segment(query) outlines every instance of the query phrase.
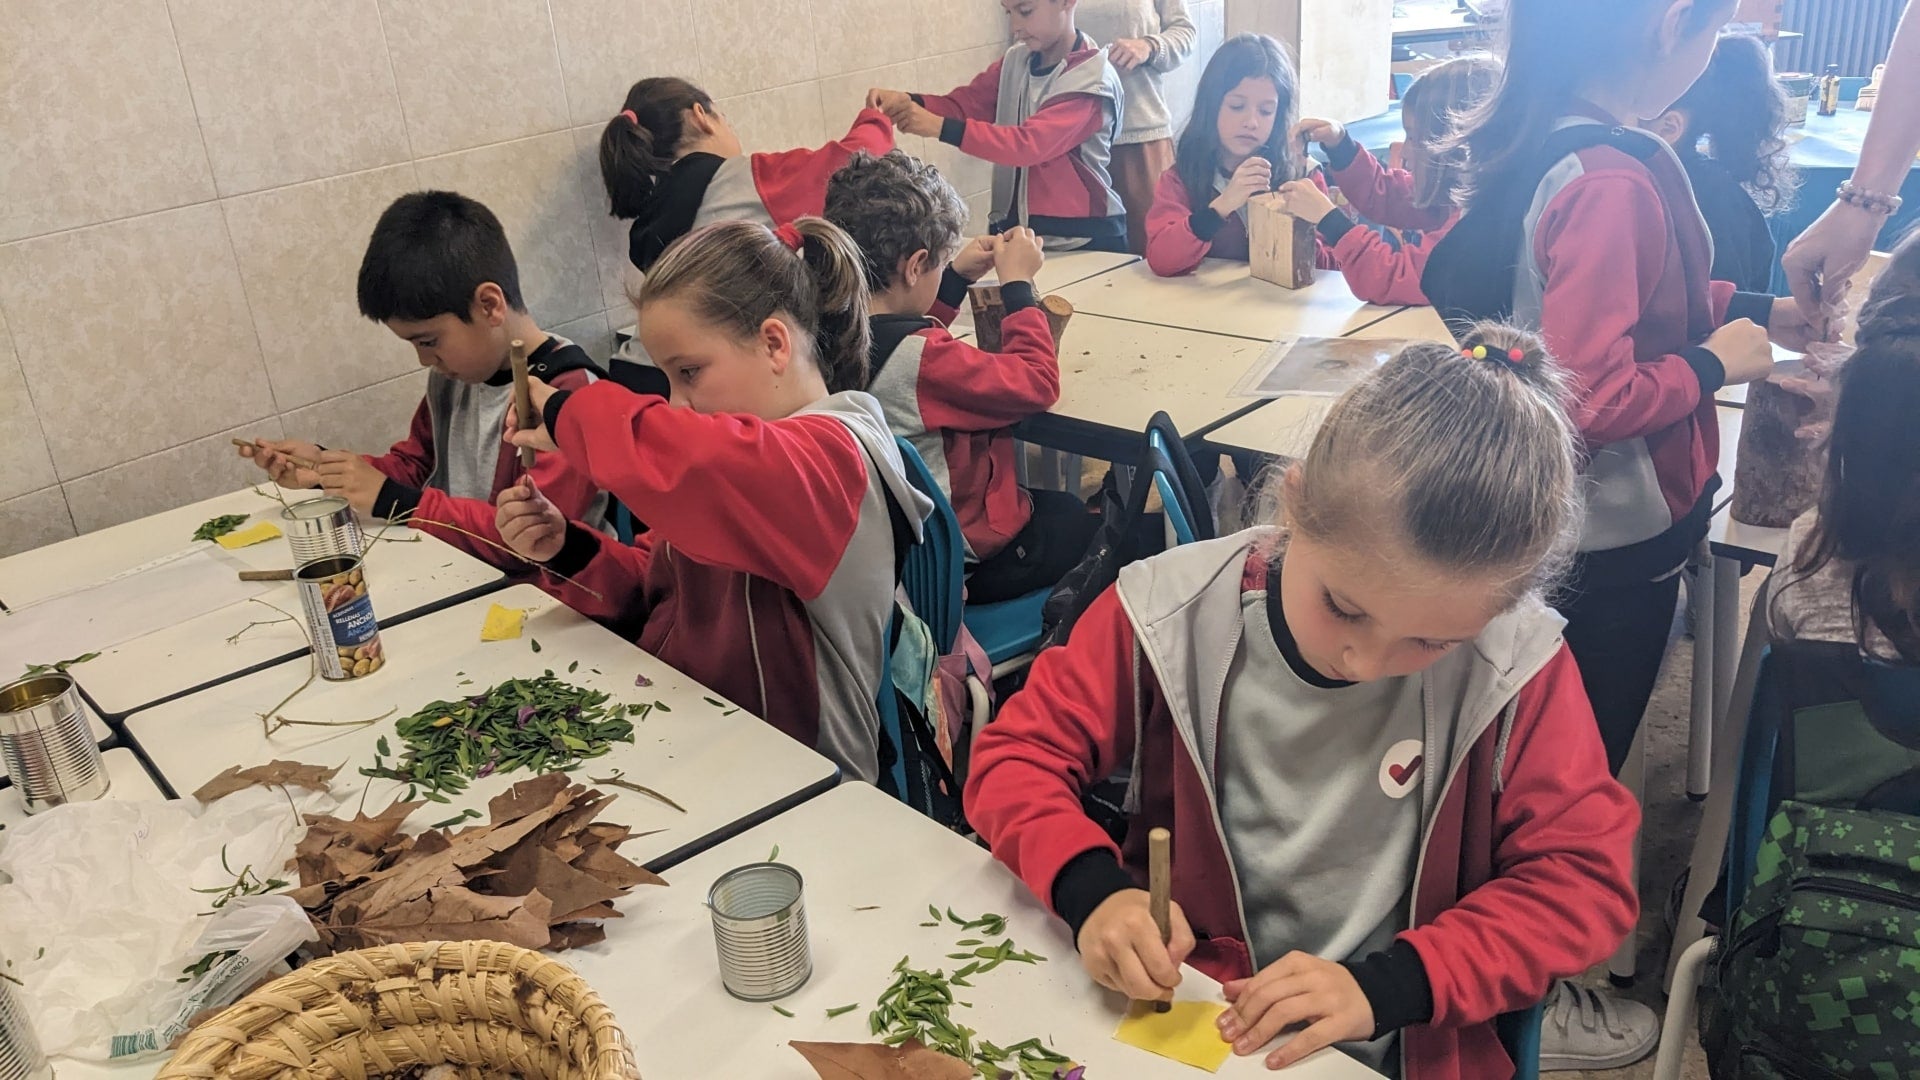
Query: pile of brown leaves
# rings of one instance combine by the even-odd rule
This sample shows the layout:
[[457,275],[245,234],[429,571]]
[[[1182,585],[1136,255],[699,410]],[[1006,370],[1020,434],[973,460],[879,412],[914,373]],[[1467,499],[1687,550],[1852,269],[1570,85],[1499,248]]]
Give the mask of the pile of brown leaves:
[[976,1071],[965,1062],[928,1048],[914,1039],[899,1045],[836,1043],[792,1041],[788,1044],[803,1056],[822,1080],[973,1080]]
[[308,911],[327,950],[340,951],[398,942],[481,939],[503,941],[532,949],[562,949],[603,940],[602,920],[621,917],[611,902],[639,884],[664,885],[664,880],[618,854],[616,848],[633,834],[626,826],[593,821],[612,797],[569,782],[564,772],[520,782],[489,803],[489,823],[457,830],[431,830],[415,836],[400,836],[401,823],[423,802],[399,802],[372,818],[360,813],[350,821],[325,815],[306,815],[307,833],[297,846],[292,866],[299,873],[299,887],[287,893]]

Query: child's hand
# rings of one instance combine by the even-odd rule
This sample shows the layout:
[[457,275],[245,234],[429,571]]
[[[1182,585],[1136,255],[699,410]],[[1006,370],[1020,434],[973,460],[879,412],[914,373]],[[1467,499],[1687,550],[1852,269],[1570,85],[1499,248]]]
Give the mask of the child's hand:
[[537,423],[535,427],[520,430],[516,404],[510,403],[505,420],[503,440],[516,447],[525,447],[540,451],[556,451],[558,447],[544,423],[545,406],[556,390],[538,377],[529,376],[530,399],[533,413]]
[[1237,168],[1220,194],[1213,199],[1209,205],[1224,218],[1243,208],[1251,198],[1272,189],[1272,164],[1266,158],[1256,155],[1248,158]]
[[345,498],[356,512],[371,516],[376,499],[387,477],[360,455],[348,451],[328,450],[319,455],[317,472],[320,486],[328,494]]
[[1314,118],[1306,118],[1297,123],[1292,130],[1292,136],[1296,141],[1319,144],[1324,147],[1333,147],[1344,141],[1346,134],[1344,126],[1340,122]]
[[1705,342],[1704,347],[1718,358],[1724,366],[1724,385],[1737,385],[1764,380],[1772,374],[1773,358],[1768,331],[1748,319],[1740,319],[1721,326]]
[[905,104],[911,104],[911,97],[907,92],[877,88],[870,88],[866,100],[866,107],[880,110],[891,117],[897,108]]
[[256,439],[253,446],[237,448],[239,456],[253,461],[279,486],[290,489],[310,489],[320,485],[320,477],[314,470],[296,465],[292,459],[297,458],[316,464],[323,450],[316,444],[297,440],[278,440]]
[[1029,227],[1014,227],[999,236],[994,263],[997,280],[1003,285],[1013,282],[1032,282],[1035,275],[1044,263],[1043,242]]
[[1282,199],[1282,205],[1286,212],[1316,225],[1336,208],[1329,196],[1311,179],[1289,181],[1277,189]]
[[1821,321],[1824,325],[1817,326],[1807,318],[1797,302],[1790,297],[1776,299],[1772,306],[1768,329],[1771,340],[1782,347],[1803,354],[1812,343],[1825,340],[1828,329],[1838,324],[1839,320],[1830,318]]
[[897,108],[887,108],[887,113],[897,129],[903,133],[936,139],[941,133],[944,122],[943,118],[906,97],[903,105]]
[[1117,39],[1108,48],[1110,61],[1120,72],[1128,72],[1148,62],[1152,55],[1152,44],[1144,39]]
[[1281,1069],[1335,1043],[1370,1038],[1376,1025],[1372,1007],[1350,972],[1341,964],[1295,950],[1250,978],[1225,983],[1222,990],[1232,1006],[1217,1019],[1222,1036],[1232,1043],[1235,1055],[1248,1056],[1289,1027],[1306,1024],[1305,1029],[1266,1057],[1267,1069]]
[[951,266],[958,275],[970,282],[976,282],[994,267],[999,242],[997,236],[985,235],[969,240],[952,260]]
[[507,546],[520,555],[539,563],[545,563],[559,554],[565,541],[567,520],[558,508],[541,494],[530,479],[524,479],[514,485],[502,490],[497,497],[496,526]]
[[1084,967],[1099,984],[1136,1000],[1168,1000],[1181,980],[1179,968],[1196,945],[1194,935],[1178,903],[1169,905],[1171,941],[1163,945],[1151,911],[1148,891],[1129,888],[1113,894],[1093,911],[1081,928],[1077,943]]

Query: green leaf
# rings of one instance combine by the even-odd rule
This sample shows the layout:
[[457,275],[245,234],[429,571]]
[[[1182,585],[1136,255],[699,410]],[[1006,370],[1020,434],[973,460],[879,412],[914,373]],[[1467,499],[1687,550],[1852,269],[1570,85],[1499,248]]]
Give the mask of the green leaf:
[[391,752],[389,742],[386,736],[382,735],[377,739],[376,746],[376,750],[377,754],[383,757],[390,756]]
[[780,851],[779,845],[775,843],[766,861],[771,863],[777,861]]
[[569,664],[567,670],[569,674],[577,672],[579,665],[579,661],[575,660]]
[[774,1011],[784,1017],[793,1019],[795,1014],[779,1005],[776,1004],[771,1006]]
[[846,1014],[855,1010],[859,1007],[858,1002],[850,1004],[826,1009],[826,1015],[828,1019],[833,1019]]
[[214,539],[232,532],[238,528],[248,520],[248,515],[244,514],[219,515],[201,524],[194,532],[191,539],[197,541]]
[[539,653],[542,651],[542,647],[536,638],[529,638],[532,652]]

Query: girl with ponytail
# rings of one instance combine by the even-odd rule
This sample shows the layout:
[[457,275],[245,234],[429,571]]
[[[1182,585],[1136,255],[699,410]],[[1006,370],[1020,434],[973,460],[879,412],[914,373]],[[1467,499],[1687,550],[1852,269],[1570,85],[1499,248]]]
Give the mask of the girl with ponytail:
[[532,380],[539,426],[523,432],[509,416],[508,441],[547,452],[557,449],[652,528],[631,547],[566,518],[528,483],[505,489],[497,501],[501,535],[514,550],[570,579],[556,591],[576,609],[633,633],[640,647],[837,762],[847,776],[871,782],[878,777],[879,719],[876,704],[896,583],[896,553],[917,539],[930,502],[910,486],[880,405],[867,393],[868,289],[860,251],[843,231],[820,217],[806,217],[775,228],[740,220],[707,226],[676,242],[654,266],[636,300],[640,341],[671,383],[670,399],[633,394],[607,381],[570,394]]

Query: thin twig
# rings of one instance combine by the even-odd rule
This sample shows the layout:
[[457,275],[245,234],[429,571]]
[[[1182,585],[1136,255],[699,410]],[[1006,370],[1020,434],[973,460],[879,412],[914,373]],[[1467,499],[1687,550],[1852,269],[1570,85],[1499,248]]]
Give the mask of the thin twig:
[[264,498],[269,498],[277,502],[284,508],[290,509],[290,505],[276,486],[265,490],[261,486],[256,484],[251,489],[254,494]]
[[525,564],[574,586],[598,600],[606,599],[601,594],[578,581],[489,538],[448,523],[421,518],[411,514],[389,519],[389,524],[404,522],[410,527],[425,525],[446,529],[477,541],[502,552]]
[[614,776],[606,778],[589,778],[591,783],[613,786],[639,793],[657,800],[683,813],[687,813],[686,809],[660,792],[624,779],[624,772],[617,772]]
[[239,631],[225,639],[228,645],[236,644],[239,638],[257,626],[274,625],[295,620],[290,616],[281,619],[258,621],[253,621]]

